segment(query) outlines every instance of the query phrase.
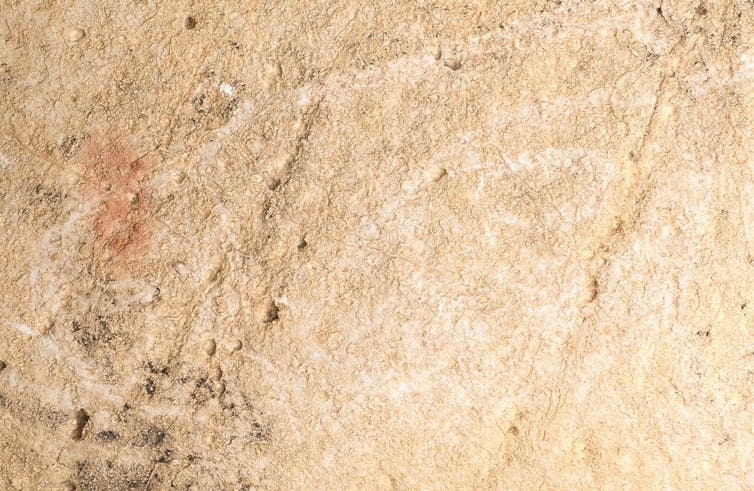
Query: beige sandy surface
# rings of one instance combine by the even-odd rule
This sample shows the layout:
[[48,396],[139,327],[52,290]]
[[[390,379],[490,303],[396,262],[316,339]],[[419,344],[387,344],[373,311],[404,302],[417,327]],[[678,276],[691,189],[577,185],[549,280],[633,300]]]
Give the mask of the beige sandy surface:
[[243,489],[754,489],[754,3],[750,1],[609,0],[417,1],[0,1],[0,490]]

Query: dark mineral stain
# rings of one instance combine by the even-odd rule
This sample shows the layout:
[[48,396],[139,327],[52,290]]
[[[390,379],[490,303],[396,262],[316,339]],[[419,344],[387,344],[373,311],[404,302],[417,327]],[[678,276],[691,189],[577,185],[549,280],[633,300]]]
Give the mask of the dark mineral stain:
[[154,380],[150,377],[146,380],[144,387],[144,389],[148,396],[152,397],[154,394],[156,390],[156,388]]
[[172,455],[173,451],[170,449],[165,449],[162,454],[157,460],[158,463],[168,463],[172,461],[173,459]]
[[146,489],[149,485],[153,489],[164,489],[158,485],[157,480],[151,471],[151,466],[125,465],[110,461],[78,461],[75,468],[76,478],[76,488],[85,491],[140,489]]
[[263,442],[269,440],[270,434],[270,430],[268,427],[257,421],[252,423],[250,433],[249,431],[248,436],[252,443]]
[[154,425],[149,425],[146,429],[142,431],[142,437],[144,444],[146,444],[154,446],[158,446],[162,444],[166,437],[166,433],[164,429],[161,428]]
[[169,370],[168,368],[164,366],[160,366],[150,361],[147,362],[147,367],[151,374],[158,374],[167,375],[169,374]]
[[120,436],[117,432],[107,430],[105,431],[101,431],[97,434],[97,438],[102,441],[109,442],[117,440],[121,437]]

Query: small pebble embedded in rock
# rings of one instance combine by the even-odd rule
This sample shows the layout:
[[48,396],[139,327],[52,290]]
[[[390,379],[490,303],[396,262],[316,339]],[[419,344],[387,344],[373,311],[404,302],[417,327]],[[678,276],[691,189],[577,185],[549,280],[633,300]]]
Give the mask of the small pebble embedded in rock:
[[269,299],[257,308],[256,315],[257,320],[262,323],[270,323],[274,321],[278,320],[279,309],[272,299]]
[[456,58],[449,58],[444,61],[444,65],[454,71],[456,71],[460,69],[462,65],[460,60]]
[[80,40],[86,35],[84,29],[71,27],[66,29],[63,34],[65,39],[70,42],[76,42]]
[[268,189],[272,191],[273,191],[279,187],[281,183],[280,179],[276,178],[268,178],[265,183]]
[[426,176],[429,182],[436,182],[443,178],[443,177],[447,175],[447,170],[442,167],[435,167],[427,171]]
[[212,356],[215,354],[216,350],[216,341],[213,339],[211,339],[206,342],[205,347],[205,351],[208,356]]

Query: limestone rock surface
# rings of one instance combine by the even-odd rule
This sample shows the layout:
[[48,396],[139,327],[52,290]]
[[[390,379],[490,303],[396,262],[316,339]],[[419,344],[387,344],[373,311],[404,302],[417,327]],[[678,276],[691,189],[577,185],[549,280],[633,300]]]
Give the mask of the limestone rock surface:
[[659,0],[368,1],[0,0],[0,490],[240,489],[754,489],[754,2]]

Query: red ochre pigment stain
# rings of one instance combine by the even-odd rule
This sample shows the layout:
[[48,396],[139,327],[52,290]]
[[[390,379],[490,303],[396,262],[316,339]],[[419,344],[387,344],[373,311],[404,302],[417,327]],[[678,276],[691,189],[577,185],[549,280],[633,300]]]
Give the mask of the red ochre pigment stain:
[[85,171],[83,190],[86,199],[94,202],[97,211],[94,217],[95,253],[113,265],[131,269],[145,252],[148,244],[148,231],[146,226],[149,215],[149,195],[145,180],[148,169],[148,160],[143,156],[138,154],[123,138],[112,136],[93,136],[82,146],[82,154]]

